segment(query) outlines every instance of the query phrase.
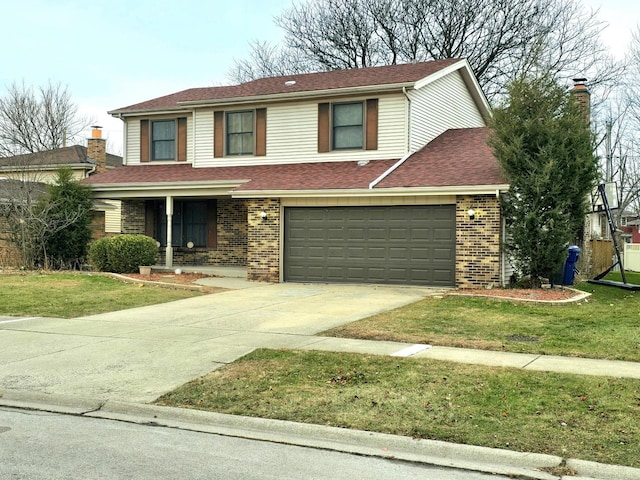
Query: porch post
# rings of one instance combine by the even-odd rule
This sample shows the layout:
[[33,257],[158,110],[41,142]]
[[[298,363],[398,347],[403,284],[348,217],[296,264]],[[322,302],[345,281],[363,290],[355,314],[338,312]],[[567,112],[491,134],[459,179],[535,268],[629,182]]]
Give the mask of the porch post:
[[166,231],[167,235],[166,241],[165,262],[166,267],[171,268],[173,267],[172,235],[172,227],[173,205],[173,196],[166,196],[166,205],[167,227]]

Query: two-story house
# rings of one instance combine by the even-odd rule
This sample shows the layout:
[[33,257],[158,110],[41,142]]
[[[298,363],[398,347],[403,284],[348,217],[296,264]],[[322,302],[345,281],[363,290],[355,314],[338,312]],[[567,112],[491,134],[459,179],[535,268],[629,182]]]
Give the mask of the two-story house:
[[498,196],[508,188],[490,148],[486,144],[489,106],[466,60],[452,59],[429,62],[258,79],[240,85],[189,89],[109,112],[124,122],[124,167],[90,177],[86,182],[92,185],[97,199],[122,200],[122,233],[145,233],[158,240],[165,265],[246,265],[249,279],[277,282],[343,282],[471,287],[500,285],[506,273],[501,245],[502,225]]

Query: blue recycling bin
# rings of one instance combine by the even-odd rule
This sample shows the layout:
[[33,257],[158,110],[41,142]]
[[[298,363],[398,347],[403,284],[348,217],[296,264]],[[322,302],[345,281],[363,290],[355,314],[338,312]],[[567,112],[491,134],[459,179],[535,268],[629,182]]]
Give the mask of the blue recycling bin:
[[579,246],[571,245],[567,251],[568,255],[564,265],[563,280],[562,285],[573,285],[575,278],[576,268],[576,264],[579,258],[580,250]]

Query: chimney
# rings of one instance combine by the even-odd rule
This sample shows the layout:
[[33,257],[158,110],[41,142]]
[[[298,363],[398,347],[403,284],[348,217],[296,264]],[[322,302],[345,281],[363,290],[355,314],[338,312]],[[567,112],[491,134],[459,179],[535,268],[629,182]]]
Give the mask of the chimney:
[[590,123],[590,93],[586,86],[587,80],[586,78],[574,78],[573,81],[574,82],[573,93],[578,104],[584,116],[587,123]]
[[92,126],[92,132],[91,137],[87,141],[87,157],[95,162],[96,166],[96,173],[104,172],[107,170],[106,161],[106,140],[102,138],[101,126]]

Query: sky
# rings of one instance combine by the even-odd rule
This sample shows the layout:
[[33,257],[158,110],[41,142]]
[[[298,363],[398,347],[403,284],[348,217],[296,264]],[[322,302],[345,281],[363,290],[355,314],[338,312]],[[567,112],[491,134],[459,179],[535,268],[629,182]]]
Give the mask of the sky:
[[[291,5],[294,0],[105,0],[97,2],[73,0],[0,0],[3,22],[0,32],[0,96],[4,94],[7,86],[14,82],[37,87],[51,82],[65,85],[82,113],[89,116],[102,127],[108,150],[113,153],[122,154],[122,122],[108,115],[107,111],[189,88],[228,84],[227,74],[236,60],[247,58],[251,41],[262,40],[278,43],[282,38],[282,32],[274,23],[273,18]],[[640,2],[636,0],[575,0],[600,11],[600,19],[608,24],[603,33],[603,40],[617,57],[622,57],[626,51],[634,29],[640,22]]]

